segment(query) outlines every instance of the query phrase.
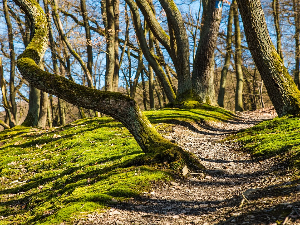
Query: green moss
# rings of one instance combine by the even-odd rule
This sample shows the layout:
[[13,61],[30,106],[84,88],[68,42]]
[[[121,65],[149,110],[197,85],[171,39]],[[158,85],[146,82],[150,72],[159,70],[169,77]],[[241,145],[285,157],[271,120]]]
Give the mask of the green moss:
[[[115,122],[110,118],[96,118],[76,121],[67,126],[48,131],[37,129],[18,127],[0,132],[1,142],[6,141],[0,148],[0,197],[3,204],[0,209],[0,215],[4,217],[0,220],[0,224],[32,224],[36,223],[47,224],[59,224],[63,222],[69,223],[79,215],[102,210],[112,203],[113,198],[120,201],[134,196],[149,189],[150,180],[169,179],[168,173],[146,166],[135,166],[133,162],[136,157],[143,155],[143,153],[130,133],[119,123]],[[10,202],[16,202],[11,205]]]
[[244,149],[251,152],[254,156],[271,157],[276,155],[280,155],[291,161],[292,164],[299,169],[300,147],[300,118],[286,117],[276,118],[269,121],[265,121],[259,124],[236,135],[230,137],[231,139],[235,139],[242,145]]

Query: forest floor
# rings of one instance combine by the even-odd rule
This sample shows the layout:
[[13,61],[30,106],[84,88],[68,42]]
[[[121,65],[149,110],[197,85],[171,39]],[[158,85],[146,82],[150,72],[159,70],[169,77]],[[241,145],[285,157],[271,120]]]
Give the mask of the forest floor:
[[184,179],[178,179],[171,182],[153,182],[151,191],[147,192],[136,198],[132,198],[125,202],[115,204],[106,212],[89,214],[87,218],[78,220],[75,224],[199,224],[207,225],[214,224],[266,224],[270,225],[277,224],[300,224],[300,191],[299,178],[280,157],[264,158],[254,158],[249,154],[240,150],[241,146],[231,141],[220,141],[229,135],[253,126],[261,121],[274,118],[276,114],[273,109],[266,109],[253,112],[240,113],[238,120],[216,123],[212,122],[208,124],[182,122],[176,125],[176,120],[168,131],[161,131],[165,137],[197,155],[207,169],[206,173],[190,174]]

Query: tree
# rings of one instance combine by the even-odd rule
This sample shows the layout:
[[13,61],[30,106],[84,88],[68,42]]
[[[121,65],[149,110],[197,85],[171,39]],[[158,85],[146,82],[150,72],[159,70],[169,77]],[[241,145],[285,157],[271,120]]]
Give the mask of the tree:
[[248,45],[252,56],[264,82],[269,96],[277,112],[278,116],[283,116],[288,114],[300,116],[300,92],[288,72],[274,46],[269,35],[263,11],[260,0],[237,0],[240,12],[243,22]]
[[295,0],[293,0],[294,22],[295,20],[295,33],[294,37],[295,41],[295,50],[296,48],[295,55],[295,65],[294,80],[299,90],[300,88],[300,5],[299,1]]
[[231,57],[232,51],[232,32],[233,14],[233,5],[231,5],[230,8],[229,12],[227,29],[226,46],[226,52],[224,65],[222,70],[221,73],[220,88],[218,96],[218,104],[220,107],[224,107],[225,88],[226,84],[227,75],[230,64]]
[[194,62],[192,79],[193,83],[193,93],[198,101],[210,104],[215,104],[214,75],[214,53],[216,45],[216,41],[218,36],[219,26],[221,21],[223,2],[216,0],[203,0],[203,10],[204,12],[202,18],[202,25],[203,24],[200,35],[200,38],[196,55]]
[[31,41],[23,53],[18,57],[17,66],[20,72],[25,79],[34,86],[42,91],[46,91],[59,97],[75,105],[102,112],[111,116],[122,123],[130,132],[142,149],[147,155],[149,160],[154,160],[160,162],[165,162],[169,163],[171,167],[182,168],[186,165],[193,170],[199,170],[204,168],[193,155],[167,140],[162,137],[155,129],[139,108],[134,100],[120,93],[101,91],[83,86],[75,83],[61,76],[44,71],[38,66],[43,57],[48,44],[48,29],[46,17],[42,9],[36,1],[28,0],[14,0],[15,3],[20,6],[30,19],[34,29],[34,35]]
[[240,28],[238,11],[237,7],[236,0],[233,1],[234,9],[234,17],[235,37],[235,64],[236,78],[237,82],[235,96],[235,111],[242,111],[244,110],[243,101],[243,85],[244,81],[242,67],[242,58],[241,39],[241,33]]

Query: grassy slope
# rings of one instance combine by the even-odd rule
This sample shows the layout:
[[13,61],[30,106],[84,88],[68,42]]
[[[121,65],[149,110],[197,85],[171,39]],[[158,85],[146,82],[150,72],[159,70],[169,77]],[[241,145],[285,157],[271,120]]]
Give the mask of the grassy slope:
[[266,121],[263,122],[236,135],[229,137],[236,139],[242,145],[244,150],[250,151],[254,156],[265,157],[271,157],[277,155],[282,155],[287,157],[296,168],[300,169],[300,118],[283,117],[281,118],[276,118],[272,120]]
[[[129,132],[119,123],[109,118],[104,117],[77,121],[67,126],[49,130],[43,130],[32,128],[17,127],[0,133],[0,224],[59,224],[63,222],[69,223],[76,218],[91,212],[103,210],[116,201],[122,201],[149,190],[151,181],[172,179],[168,173],[148,166],[140,166],[124,167],[124,163],[133,159],[143,153]],[[169,120],[188,121],[198,121],[209,120],[222,121],[233,117],[230,113],[221,109],[205,106],[200,109],[170,109],[145,112],[149,119],[160,128],[161,124]]]

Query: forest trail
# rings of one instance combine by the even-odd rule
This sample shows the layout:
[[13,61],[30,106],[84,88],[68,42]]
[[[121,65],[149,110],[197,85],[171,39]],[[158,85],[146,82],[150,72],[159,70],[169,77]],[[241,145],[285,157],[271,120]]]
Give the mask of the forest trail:
[[172,132],[164,135],[168,139],[174,141],[186,149],[196,154],[207,169],[207,174],[191,174],[184,180],[178,180],[168,183],[154,183],[150,193],[144,193],[140,198],[132,199],[125,203],[116,204],[103,214],[98,213],[90,214],[86,220],[80,220],[75,224],[144,224],[202,224],[206,225],[215,224],[266,224],[270,225],[277,224],[276,221],[284,221],[284,224],[300,224],[300,188],[299,181],[292,181],[293,172],[282,162],[275,158],[260,160],[251,158],[251,155],[237,150],[239,146],[225,142],[218,142],[228,135],[252,126],[264,120],[273,118],[277,115],[273,109],[265,109],[252,112],[246,112],[238,114],[241,119],[224,123],[198,124],[183,123],[172,126]]

